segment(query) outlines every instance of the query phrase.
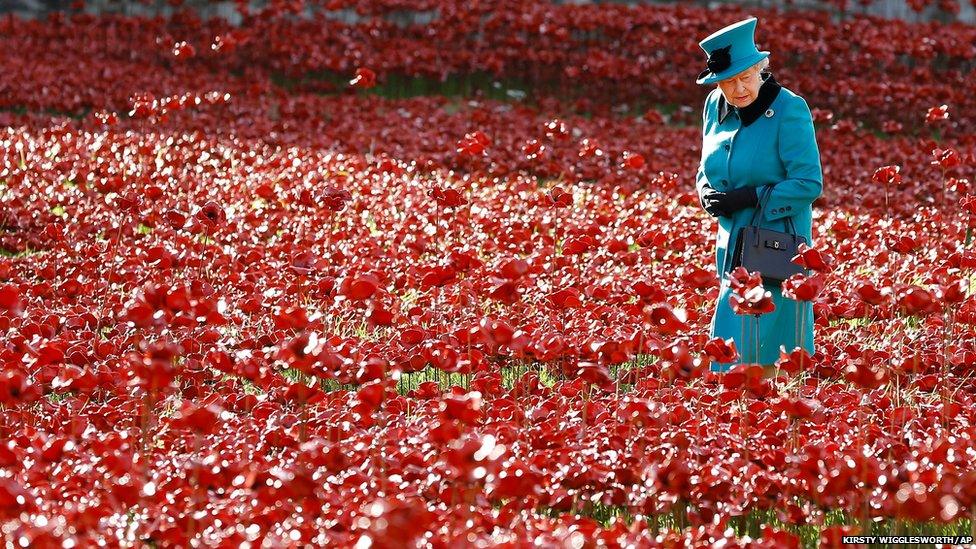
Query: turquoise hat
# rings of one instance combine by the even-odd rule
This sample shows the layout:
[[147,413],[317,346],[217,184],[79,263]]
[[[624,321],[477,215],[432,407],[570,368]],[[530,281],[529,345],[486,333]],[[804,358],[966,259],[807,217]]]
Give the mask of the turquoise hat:
[[754,34],[757,22],[756,17],[750,17],[744,20],[727,26],[713,33],[699,43],[700,46],[708,56],[707,64],[708,68],[702,71],[696,80],[696,84],[708,84],[717,82],[733,76],[747,69],[751,66],[770,55],[769,51],[758,51],[754,41]]

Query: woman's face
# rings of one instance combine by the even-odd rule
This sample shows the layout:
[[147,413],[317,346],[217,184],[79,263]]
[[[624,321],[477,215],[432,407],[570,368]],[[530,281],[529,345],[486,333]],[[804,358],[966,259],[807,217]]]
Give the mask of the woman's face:
[[736,107],[741,108],[747,106],[757,98],[759,89],[762,84],[758,68],[754,67],[750,68],[732,77],[718,82],[718,86],[721,90],[727,102]]

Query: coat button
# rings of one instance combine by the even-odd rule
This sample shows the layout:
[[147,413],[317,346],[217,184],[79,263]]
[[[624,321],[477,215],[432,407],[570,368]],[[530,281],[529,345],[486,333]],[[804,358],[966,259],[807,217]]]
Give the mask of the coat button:
[[720,181],[720,183],[723,187],[728,185],[728,181],[723,179],[723,180]]
[[730,150],[730,144],[726,143],[724,146],[725,150]]
[[787,210],[791,210],[791,206],[786,206],[786,208]]

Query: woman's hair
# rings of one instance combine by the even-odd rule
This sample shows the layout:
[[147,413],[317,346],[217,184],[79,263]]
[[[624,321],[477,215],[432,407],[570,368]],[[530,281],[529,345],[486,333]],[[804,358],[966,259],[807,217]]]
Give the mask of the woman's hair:
[[755,69],[756,67],[760,73],[765,72],[769,72],[768,69],[770,63],[769,61],[769,57],[766,57],[754,65]]

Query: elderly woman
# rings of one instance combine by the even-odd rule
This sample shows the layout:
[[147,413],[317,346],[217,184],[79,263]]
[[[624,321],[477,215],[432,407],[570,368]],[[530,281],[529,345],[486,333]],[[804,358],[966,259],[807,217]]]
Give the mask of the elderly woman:
[[[772,295],[775,311],[759,316],[735,314],[730,303],[731,289],[729,275],[739,229],[750,223],[762,197],[762,212],[755,223],[761,227],[784,232],[794,232],[786,224],[791,219],[796,232],[812,244],[812,204],[822,193],[822,172],[811,112],[804,98],[779,84],[767,70],[769,52],[757,50],[753,39],[757,18],[751,17],[713,33],[699,44],[708,56],[707,67],[699,76],[696,84],[718,84],[707,96],[703,111],[703,136],[701,161],[697,172],[696,185],[702,208],[718,220],[716,248],[716,269],[721,284],[710,328],[711,336],[734,340],[739,354],[738,363],[760,363],[769,375],[782,350],[788,353],[801,345],[810,354],[814,353],[812,303],[795,301],[784,297],[778,285],[765,285]],[[712,371],[725,372],[737,362],[711,364]]]

